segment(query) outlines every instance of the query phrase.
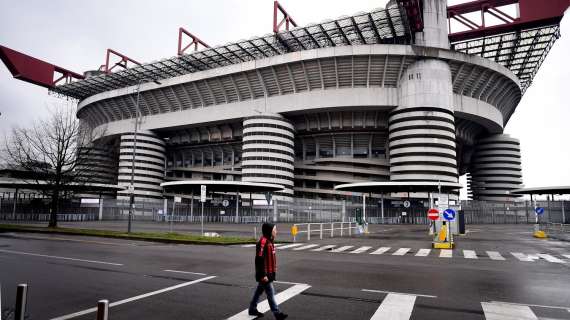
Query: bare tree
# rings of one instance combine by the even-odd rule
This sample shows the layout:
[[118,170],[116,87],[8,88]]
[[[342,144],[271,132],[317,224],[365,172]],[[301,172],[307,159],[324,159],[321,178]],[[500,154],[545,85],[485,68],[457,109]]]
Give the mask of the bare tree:
[[33,173],[34,179],[27,182],[33,184],[42,185],[42,189],[50,199],[50,214],[49,227],[57,227],[58,204],[65,193],[70,189],[65,187],[71,184],[78,185],[89,182],[89,177],[81,168],[83,162],[87,159],[90,148],[88,147],[95,138],[94,131],[79,121],[75,115],[76,108],[67,104],[51,107],[48,117],[36,121],[28,128],[13,127],[10,136],[6,138],[4,152],[8,165],[14,166]]

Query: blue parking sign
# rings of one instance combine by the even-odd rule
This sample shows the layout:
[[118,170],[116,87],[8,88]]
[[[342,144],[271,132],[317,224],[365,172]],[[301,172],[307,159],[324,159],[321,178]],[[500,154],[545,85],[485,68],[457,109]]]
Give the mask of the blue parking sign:
[[544,208],[542,207],[536,207],[535,209],[535,213],[538,215],[540,215],[544,214]]

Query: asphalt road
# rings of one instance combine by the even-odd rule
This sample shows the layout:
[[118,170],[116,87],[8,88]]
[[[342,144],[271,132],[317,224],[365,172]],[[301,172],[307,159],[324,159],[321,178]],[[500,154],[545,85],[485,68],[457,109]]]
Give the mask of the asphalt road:
[[[307,241],[278,250],[278,275],[277,292],[284,301],[279,306],[294,319],[570,319],[570,242],[536,240],[530,237],[530,226],[472,226],[466,236],[458,238],[458,246],[449,257],[441,256],[440,250],[419,250],[431,248],[424,226],[374,226],[370,235]],[[2,285],[2,309],[14,306],[17,283],[29,284],[28,319],[95,319],[93,308],[99,299],[110,299],[110,319],[229,319],[247,319],[238,315],[246,309],[254,288],[253,273],[253,248],[240,246],[216,246],[172,245],[111,239],[15,233],[0,234],[0,281]],[[505,260],[494,260],[487,251],[497,252]],[[334,246],[333,250],[310,251],[325,246]],[[381,254],[369,254],[381,248],[390,248]],[[359,253],[350,253],[363,247],[371,247]],[[333,252],[348,246],[343,252]],[[266,311],[266,318],[273,318]],[[474,255],[462,250],[473,251]]]

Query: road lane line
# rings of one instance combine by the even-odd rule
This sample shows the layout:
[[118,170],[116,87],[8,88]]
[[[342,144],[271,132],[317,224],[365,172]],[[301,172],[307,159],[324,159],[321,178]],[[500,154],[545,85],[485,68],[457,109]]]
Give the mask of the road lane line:
[[327,245],[314,249],[310,250],[312,251],[316,251],[315,252],[327,250],[333,248],[337,246],[335,245]]
[[548,261],[549,262],[558,263],[562,263],[562,264],[566,263],[565,261],[548,254],[538,254],[539,257]]
[[437,298],[437,296],[431,295],[420,294],[408,293],[397,292],[381,290],[366,289],[362,289],[361,291],[366,292],[380,293],[391,294],[410,295],[412,295],[418,297],[433,298]]
[[570,254],[563,254],[561,255],[568,259],[570,259]]
[[389,293],[384,299],[374,314],[370,319],[373,320],[406,320],[410,319],[412,313],[416,298],[416,296],[412,295],[399,294]]
[[162,271],[167,272],[177,273],[186,274],[200,275],[204,276],[208,274],[203,273],[193,272],[185,271],[173,270],[167,269]]
[[350,252],[350,253],[357,254],[362,253],[366,251],[367,251],[373,247],[367,246],[363,246],[361,247]]
[[509,304],[495,303],[481,302],[485,317],[486,320],[539,320],[536,316],[528,306],[522,305]]
[[[201,282],[215,278],[217,276],[210,276],[202,278],[192,281],[186,282],[173,286],[147,293],[136,296],[118,301],[109,304],[110,308],[130,302],[146,298],[152,296],[184,287]],[[93,313],[97,311],[96,307],[70,314],[50,319],[53,320],[65,320],[74,318],[88,314]]]
[[541,305],[535,304],[524,304],[507,302],[497,301],[490,301],[489,303],[505,304],[510,305],[515,305],[533,307],[538,307],[542,308],[555,309],[570,310],[568,307],[558,306]]
[[293,243],[295,244],[290,244],[278,247],[278,249],[283,249],[292,248],[300,246],[305,245],[304,243]]
[[255,244],[246,244],[244,245],[241,246],[247,248],[251,247],[255,247],[257,245]]
[[292,249],[293,251],[297,251],[304,250],[312,248],[319,246],[318,244],[309,244],[304,246],[303,246]]
[[431,251],[431,249],[419,249],[417,253],[414,255],[420,257],[424,257],[428,256]]
[[442,258],[452,258],[453,252],[452,250],[446,249],[441,249],[439,257]]
[[7,250],[0,249],[0,252],[7,253],[15,254],[32,256],[48,258],[75,261],[86,262],[90,263],[103,264],[108,265],[123,266],[123,264],[117,263],[107,262],[94,260],[90,260],[74,258],[58,256],[45,255],[41,254],[32,253]]
[[[279,305],[299,294],[311,287],[310,285],[304,284],[297,284],[289,288],[276,294],[275,297],[277,304]],[[227,320],[244,320],[255,319],[255,316],[249,316],[247,308],[241,312],[235,315],[228,318]],[[259,312],[264,313],[270,310],[270,308],[267,299],[258,304],[257,308]]]
[[476,252],[473,250],[463,250],[464,256],[464,258],[469,259],[478,259]]
[[336,249],[330,251],[332,252],[339,253],[339,252],[343,252],[353,247],[354,246],[343,246]]
[[276,243],[275,242],[274,247],[279,247],[285,245],[285,243]]
[[407,252],[411,250],[411,248],[401,248],[399,249],[391,255],[399,256],[402,256],[406,254]]
[[371,254],[376,255],[380,255],[390,250],[392,248],[390,247],[382,247],[370,253]]
[[[511,252],[511,254],[519,260],[525,262],[532,262],[535,260],[533,256],[528,255],[528,256],[522,253],[516,252]],[[538,258],[538,256],[535,257]]]
[[487,254],[491,260],[495,260],[502,261],[506,260],[499,252],[495,251],[486,251]]

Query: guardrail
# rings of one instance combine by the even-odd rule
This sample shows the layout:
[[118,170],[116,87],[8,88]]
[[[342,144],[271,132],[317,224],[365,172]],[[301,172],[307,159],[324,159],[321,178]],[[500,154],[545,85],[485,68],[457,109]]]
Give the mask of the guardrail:
[[355,230],[360,226],[355,222],[329,222],[327,223],[302,223],[292,225],[297,228],[297,233],[293,237],[293,241],[296,242],[297,235],[305,233],[307,234],[307,241],[310,241],[311,237],[311,234],[318,233],[320,239],[323,239],[323,235],[326,231],[327,235],[330,231],[330,238],[334,237],[336,230],[340,236],[343,236],[345,229],[350,237],[351,236],[354,228]]

